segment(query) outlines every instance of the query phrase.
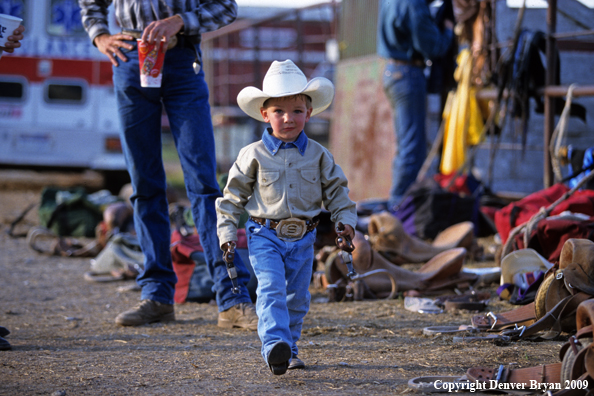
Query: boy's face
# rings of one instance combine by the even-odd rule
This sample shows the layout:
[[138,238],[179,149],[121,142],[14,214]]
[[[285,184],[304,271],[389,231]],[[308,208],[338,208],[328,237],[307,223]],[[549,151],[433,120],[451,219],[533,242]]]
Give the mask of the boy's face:
[[305,123],[309,120],[312,111],[311,107],[307,107],[305,99],[301,97],[293,97],[289,98],[273,98],[268,100],[267,106],[260,109],[263,118],[265,122],[270,123],[273,132],[272,135],[283,142],[294,142],[304,127]]

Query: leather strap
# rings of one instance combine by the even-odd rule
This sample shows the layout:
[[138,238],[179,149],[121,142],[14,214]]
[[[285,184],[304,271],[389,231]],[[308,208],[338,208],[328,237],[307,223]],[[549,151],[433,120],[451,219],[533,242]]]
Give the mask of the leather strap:
[[538,383],[560,383],[561,373],[561,369],[562,363],[558,363],[519,369],[511,369],[500,366],[496,369],[484,367],[477,367],[468,369],[466,373],[467,377],[472,381],[477,381],[486,382],[492,380],[496,380],[501,383],[525,384],[526,388],[530,386],[530,381],[532,380]]
[[574,353],[577,353],[577,346],[582,346],[582,341],[590,343],[592,338],[593,325],[591,325],[581,329],[574,335],[569,338],[567,342],[562,345],[559,354],[560,360],[563,360],[566,353],[569,348],[574,349]]
[[472,325],[482,330],[491,331],[499,331],[515,325],[528,325],[534,323],[535,318],[535,313],[534,302],[531,303],[507,312],[495,314],[491,312],[485,315],[476,315],[471,320]]
[[590,345],[587,349],[587,350],[584,354],[584,367],[586,371],[586,372],[590,378],[594,378],[594,347],[591,343]]
[[[312,231],[316,228],[319,223],[319,218],[313,218],[315,219],[305,220],[307,228],[307,232],[311,232]],[[250,219],[256,223],[262,226],[266,226],[266,220],[268,220],[264,218],[254,217],[250,216]],[[281,220],[274,220],[270,219],[269,222],[269,228],[274,229],[277,227]]]
[[577,308],[582,302],[591,298],[592,297],[584,293],[579,293],[575,295],[566,297],[562,300],[539,320],[524,329],[517,329],[504,331],[504,334],[509,336],[523,338],[533,335],[541,331],[548,330],[550,331],[542,338],[553,338],[558,335],[564,330],[570,330],[562,328],[562,320],[572,316],[575,318]]
[[130,35],[131,36],[137,39],[139,39],[142,37],[143,31],[139,30],[128,29],[124,28],[123,30],[122,28],[122,34]]
[[444,304],[445,311],[459,310],[478,311],[484,311],[487,305],[487,303],[483,301],[476,302],[454,301],[446,301]]
[[424,61],[420,59],[409,60],[389,59],[389,62],[396,65],[403,65],[419,67],[423,68],[426,66]]
[[489,292],[483,293],[477,293],[473,290],[472,292],[459,295],[453,295],[441,297],[435,299],[436,305],[443,306],[445,311],[456,310],[484,311],[488,301],[491,296]]
[[[200,40],[195,36],[186,36],[179,33],[170,37],[169,40],[167,49],[171,49],[175,47],[180,43],[197,44]],[[124,28],[121,32],[124,34],[130,35],[136,39],[140,39],[142,37],[143,31],[139,30],[129,29]],[[184,46],[186,45],[181,45]]]

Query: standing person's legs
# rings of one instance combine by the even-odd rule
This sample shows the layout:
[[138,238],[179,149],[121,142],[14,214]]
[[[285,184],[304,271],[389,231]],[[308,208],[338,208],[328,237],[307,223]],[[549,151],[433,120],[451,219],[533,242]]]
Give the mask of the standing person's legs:
[[412,66],[388,64],[385,69],[383,79],[384,89],[393,109],[394,125],[397,149],[392,166],[392,188],[390,194],[390,206],[399,204],[406,191],[414,182],[426,156],[426,137],[425,133],[426,111],[426,81],[422,68]]
[[120,62],[119,66],[114,68],[114,81],[122,130],[120,136],[134,192],[130,198],[134,208],[134,222],[140,245],[145,256],[144,270],[137,279],[138,283],[142,288],[141,297],[142,303],[135,308],[116,317],[116,323],[123,325],[139,325],[156,321],[174,319],[173,301],[174,287],[177,279],[172,267],[170,249],[170,224],[168,214],[168,203],[166,197],[166,181],[162,158],[161,135],[161,111],[160,88],[140,88],[138,57],[136,49],[125,52],[129,62]]
[[194,220],[204,251],[210,274],[214,282],[217,302],[220,313],[236,307],[232,312],[228,312],[219,317],[219,325],[226,327],[243,327],[255,330],[257,325],[257,317],[253,309],[247,286],[250,279],[250,275],[240,256],[235,256],[235,264],[238,274],[239,294],[232,294],[232,284],[228,275],[216,231],[217,220],[215,206],[215,200],[222,195],[216,179],[215,143],[208,96],[209,94],[203,71],[196,75],[192,67],[194,52],[187,48],[175,48],[167,52],[163,78],[163,100],[182,166],[188,197],[191,201]]

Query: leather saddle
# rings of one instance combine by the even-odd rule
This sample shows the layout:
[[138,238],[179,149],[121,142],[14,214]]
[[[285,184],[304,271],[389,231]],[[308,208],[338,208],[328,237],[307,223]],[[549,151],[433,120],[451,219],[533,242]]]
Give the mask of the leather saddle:
[[368,229],[371,246],[391,262],[398,265],[406,263],[424,263],[443,252],[458,247],[463,247],[469,250],[472,246],[474,239],[474,226],[472,222],[464,222],[453,225],[440,232],[433,241],[429,243],[406,232],[400,220],[389,212],[385,211],[370,216]]
[[[423,293],[428,293],[454,289],[468,287],[478,279],[477,275],[461,271],[467,252],[465,248],[459,248],[449,249],[436,255],[416,271],[411,271],[401,267],[389,261],[371,247],[370,243],[361,232],[357,231],[353,243],[356,248],[352,253],[354,270],[360,275],[379,270],[386,270],[396,282],[398,291],[418,290]],[[328,282],[334,284],[346,278],[347,268],[339,255],[330,255],[325,265]],[[386,276],[375,276],[364,279],[367,286],[375,295],[382,296],[392,292],[392,281]]]

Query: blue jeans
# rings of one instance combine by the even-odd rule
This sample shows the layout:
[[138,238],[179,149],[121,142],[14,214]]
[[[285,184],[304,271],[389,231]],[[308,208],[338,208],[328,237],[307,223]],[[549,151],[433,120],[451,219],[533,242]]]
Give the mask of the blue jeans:
[[250,260],[258,282],[257,290],[256,311],[259,319],[258,324],[258,333],[262,343],[261,354],[265,361],[273,345],[282,340],[291,346],[293,356],[298,356],[298,348],[296,344],[300,337],[304,318],[308,311],[311,297],[308,289],[312,276],[316,230],[306,233],[302,239],[294,242],[286,242],[279,239],[276,235],[276,231],[248,220],[246,227]]
[[383,87],[393,109],[393,118],[397,148],[392,167],[392,186],[389,200],[391,205],[398,205],[406,191],[416,179],[418,173],[422,166],[426,156],[426,136],[425,132],[426,112],[426,80],[422,68],[408,65],[396,65],[389,62],[384,69],[383,80]]
[[167,304],[173,304],[174,289],[177,279],[172,267],[170,248],[170,237],[171,231],[166,194],[166,178],[162,157],[161,126],[162,104],[167,112],[173,137],[179,156],[194,219],[214,286],[219,312],[242,302],[251,302],[246,285],[249,281],[250,275],[239,255],[235,255],[241,293],[236,295],[231,292],[231,282],[228,276],[216,232],[216,221],[215,200],[222,195],[216,179],[216,165],[214,136],[208,100],[208,88],[204,79],[204,73],[195,74],[192,65],[196,55],[192,49],[176,47],[166,52],[161,88],[140,88],[138,53],[136,49],[124,52],[129,59],[113,69],[113,77],[122,128],[120,136],[134,192],[131,198],[134,209],[134,220],[141,247],[145,257],[145,269],[136,280],[142,288],[141,299],[148,299]]

